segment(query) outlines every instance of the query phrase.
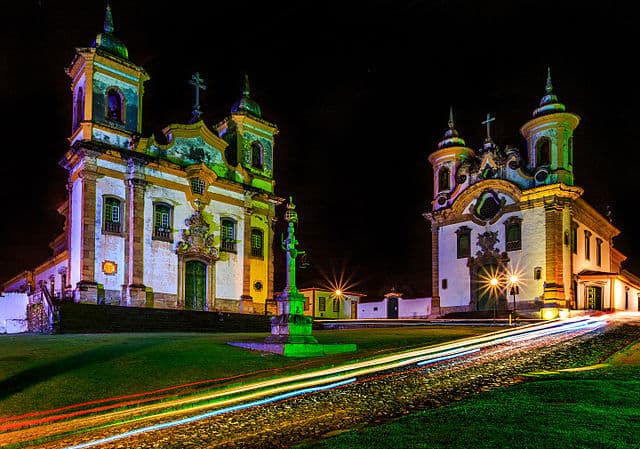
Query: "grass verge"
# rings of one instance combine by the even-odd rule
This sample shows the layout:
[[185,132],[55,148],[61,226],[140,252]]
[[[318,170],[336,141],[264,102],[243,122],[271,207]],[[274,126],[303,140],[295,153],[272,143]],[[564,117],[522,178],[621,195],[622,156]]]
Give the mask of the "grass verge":
[[418,326],[407,328],[330,330],[315,331],[314,335],[322,343],[356,343],[358,352],[326,357],[296,359],[263,354],[228,345],[229,341],[262,341],[268,334],[131,333],[125,334],[75,334],[47,335],[25,334],[0,336],[0,418],[47,410],[103,399],[152,391],[177,386],[206,381],[236,383],[322,367],[334,366],[349,360],[364,359],[383,353],[430,345],[495,331],[496,327],[458,326]]
[[526,382],[480,394],[440,408],[414,413],[388,423],[342,433],[318,442],[299,445],[295,449],[386,449],[390,448],[435,449],[579,449],[638,449],[640,445],[640,431],[637,426],[640,418],[640,343],[636,343],[615,354],[595,369],[556,371],[532,377]]

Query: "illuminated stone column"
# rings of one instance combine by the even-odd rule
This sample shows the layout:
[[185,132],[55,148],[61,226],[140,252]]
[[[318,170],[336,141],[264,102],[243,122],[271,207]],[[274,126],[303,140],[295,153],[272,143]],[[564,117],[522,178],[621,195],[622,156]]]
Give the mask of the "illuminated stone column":
[[243,255],[243,292],[240,299],[240,313],[253,313],[253,299],[251,295],[251,220],[253,212],[253,206],[252,202],[253,192],[245,192],[244,218]]
[[435,224],[431,224],[431,242],[432,250],[431,248],[432,266],[432,292],[431,311],[431,315],[436,316],[440,315],[439,279],[439,244],[438,233],[440,228]]
[[545,240],[546,266],[544,296],[544,302],[546,306],[554,306],[560,308],[566,307],[566,299],[564,286],[563,269],[563,219],[562,214],[563,210],[563,206],[556,198],[554,201],[545,205]]
[[96,204],[97,200],[96,196],[97,166],[96,158],[90,151],[85,152],[84,166],[78,175],[82,180],[82,204],[81,239],[82,247],[80,253],[80,280],[77,284],[77,290],[76,299],[80,302],[86,302],[97,303],[97,284],[95,280],[95,266],[96,262],[95,255],[96,227]]
[[144,307],[146,300],[146,288],[144,284],[144,199],[146,183],[144,172],[144,164],[132,158],[128,160],[129,172],[126,179],[127,185],[127,241],[126,245],[127,251],[126,303],[131,306]]

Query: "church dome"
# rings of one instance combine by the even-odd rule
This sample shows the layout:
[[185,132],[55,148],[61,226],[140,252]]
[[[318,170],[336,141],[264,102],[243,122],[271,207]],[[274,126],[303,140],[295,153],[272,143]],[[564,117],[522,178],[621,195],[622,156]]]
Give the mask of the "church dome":
[[450,116],[448,124],[449,128],[445,133],[442,140],[438,144],[438,149],[460,146],[466,146],[466,142],[459,135],[457,131],[454,127],[453,114],[452,109],[450,109]]
[[559,112],[563,112],[566,110],[565,105],[559,102],[557,96],[553,93],[553,89],[551,79],[550,69],[548,69],[547,80],[545,88],[546,95],[540,100],[539,107],[534,110],[533,115],[534,117],[538,117],[550,114]]
[[244,112],[248,113],[257,117],[261,117],[261,109],[259,105],[254,100],[250,98],[250,93],[248,76],[246,73],[244,76],[244,85],[243,94],[241,98],[232,105],[231,110],[232,113]]
[[109,5],[107,4],[103,32],[98,34],[92,45],[95,48],[99,48],[124,59],[128,59],[128,50],[122,41],[113,35],[114,28],[111,10]]

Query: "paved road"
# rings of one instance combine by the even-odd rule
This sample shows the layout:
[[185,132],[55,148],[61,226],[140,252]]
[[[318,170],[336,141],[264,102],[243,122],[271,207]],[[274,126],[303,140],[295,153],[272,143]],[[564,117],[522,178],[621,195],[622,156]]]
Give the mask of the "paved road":
[[[242,409],[175,426],[122,438],[96,445],[91,442],[117,433],[114,427],[36,447],[44,449],[53,449],[89,447],[102,449],[199,448],[245,448],[260,449],[285,448],[306,440],[317,440],[328,433],[351,429],[364,425],[385,421],[413,411],[440,406],[486,390],[522,381],[521,374],[534,371],[558,369],[589,358],[593,359],[593,354],[608,354],[640,337],[640,326],[615,322],[600,328],[587,327],[566,332],[517,340],[507,339],[449,359],[431,361],[423,365],[415,363],[357,376],[357,380],[334,389],[301,395],[256,407]],[[120,433],[140,428],[139,424],[131,423],[117,428]],[[168,420],[164,419],[155,421],[158,425]],[[153,422],[145,422],[143,427],[149,427]]]

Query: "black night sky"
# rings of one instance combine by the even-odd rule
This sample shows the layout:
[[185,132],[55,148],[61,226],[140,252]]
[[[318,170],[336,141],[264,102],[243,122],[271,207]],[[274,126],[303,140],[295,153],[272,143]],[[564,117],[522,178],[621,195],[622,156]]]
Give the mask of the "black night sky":
[[[491,137],[499,146],[512,145],[525,149],[519,130],[543,97],[547,66],[551,67],[555,95],[582,120],[575,133],[575,178],[589,204],[602,212],[608,203],[621,234],[613,243],[629,258],[623,267],[640,274],[640,240],[633,240],[638,156],[636,145],[638,86],[635,64],[638,38],[635,18],[622,2],[546,1],[390,1],[172,2],[111,0],[116,35],[127,45],[131,61],[144,67],[152,78],[145,84],[143,135],[148,136],[169,124],[188,121],[195,94],[187,80],[198,70],[208,87],[200,96],[204,121],[211,126],[226,116],[232,103],[240,97],[243,72],[249,75],[253,97],[260,105],[265,119],[279,126],[275,155],[276,194],[286,198],[292,195],[299,211],[298,237],[311,265],[298,274],[298,287],[322,285],[323,273],[343,275],[361,283],[351,288],[377,298],[394,286],[409,297],[430,295],[430,229],[422,214],[428,210],[432,196],[432,169],[427,159],[446,129],[450,105],[454,110],[456,127],[469,146],[479,148],[485,135],[481,122],[489,112],[496,117]],[[3,110],[1,185],[3,212],[0,233],[0,281],[42,263],[51,253],[47,243],[61,232],[63,220],[55,210],[65,197],[66,172],[57,164],[67,148],[71,125],[71,83],[64,71],[79,47],[89,46],[103,27],[105,0],[26,0],[4,5],[0,45],[0,97]],[[278,243],[276,290],[284,288],[283,255]]]

